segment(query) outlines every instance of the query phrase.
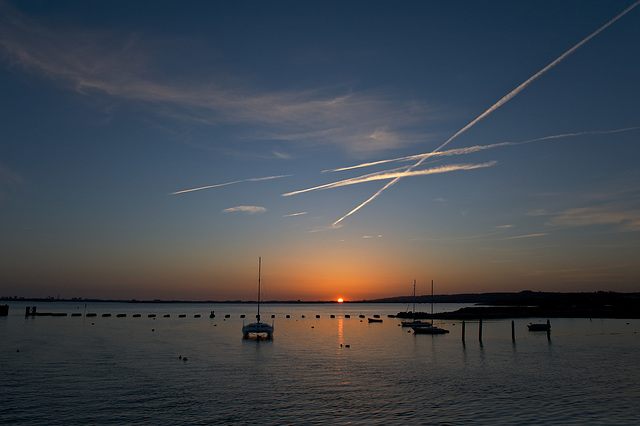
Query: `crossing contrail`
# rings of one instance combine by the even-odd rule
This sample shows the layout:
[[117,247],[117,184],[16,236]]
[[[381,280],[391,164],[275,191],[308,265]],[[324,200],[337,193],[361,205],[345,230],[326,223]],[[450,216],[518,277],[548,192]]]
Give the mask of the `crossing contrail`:
[[[497,102],[474,120],[461,129],[433,151],[433,153],[438,152],[458,136],[469,129],[513,98],[526,88],[542,75],[558,64],[584,44],[625,15],[639,4],[640,0],[638,0],[619,14],[568,50],[556,59],[521,84]],[[342,221],[378,197],[383,191],[397,183],[405,175],[400,175],[389,182],[372,196],[367,200],[339,219],[333,223],[333,227],[337,225]],[[413,169],[423,163],[427,157],[423,157],[413,165],[408,167],[405,174],[409,174]]]

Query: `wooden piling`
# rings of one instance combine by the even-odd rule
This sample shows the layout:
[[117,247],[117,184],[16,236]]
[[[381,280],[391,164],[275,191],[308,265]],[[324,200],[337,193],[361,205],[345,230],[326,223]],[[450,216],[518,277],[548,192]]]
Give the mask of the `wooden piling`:
[[464,343],[465,339],[465,335],[466,323],[463,319],[462,324],[462,340]]
[[483,322],[481,317],[479,320],[479,341],[482,341],[482,332]]
[[513,320],[511,322],[511,331],[512,341],[515,342],[515,324]]

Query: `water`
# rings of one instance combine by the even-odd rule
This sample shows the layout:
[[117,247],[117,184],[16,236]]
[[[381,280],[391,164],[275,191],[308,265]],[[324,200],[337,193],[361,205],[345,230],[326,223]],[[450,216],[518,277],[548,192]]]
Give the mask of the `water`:
[[[240,313],[250,321],[255,312],[252,305],[146,304],[90,304],[86,311],[98,313],[98,317],[24,317],[25,303],[10,303],[10,317],[0,317],[0,423],[7,424],[507,424],[637,424],[640,413],[640,332],[640,320],[552,319],[552,336],[526,331],[527,319],[516,320],[516,343],[511,342],[511,320],[484,321],[482,343],[478,338],[478,323],[467,322],[465,343],[461,340],[461,322],[442,321],[437,324],[452,331],[445,336],[415,335],[398,326],[400,320],[386,317],[407,307],[385,304],[294,304],[262,305],[263,321],[276,314],[273,341],[242,340]],[[36,303],[39,312],[84,312],[84,303]],[[385,322],[368,324],[360,315],[380,314]],[[457,307],[436,305],[436,312]],[[217,311],[214,320],[207,317],[211,309]],[[116,313],[127,313],[127,318],[117,318]],[[100,317],[108,311],[113,317]]]

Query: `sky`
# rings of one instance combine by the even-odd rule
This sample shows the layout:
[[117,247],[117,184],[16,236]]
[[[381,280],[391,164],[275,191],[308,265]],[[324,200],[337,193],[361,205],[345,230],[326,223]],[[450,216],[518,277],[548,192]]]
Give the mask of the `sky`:
[[0,1],[0,296],[199,300],[256,300],[258,257],[262,257],[262,300],[361,300],[412,294],[429,294],[432,279],[437,294],[519,291],[640,291],[640,8],[635,1],[352,1],[229,1]]

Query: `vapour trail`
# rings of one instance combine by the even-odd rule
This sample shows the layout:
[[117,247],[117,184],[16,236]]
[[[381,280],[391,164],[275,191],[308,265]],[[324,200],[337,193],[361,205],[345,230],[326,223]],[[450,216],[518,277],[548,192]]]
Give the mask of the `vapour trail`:
[[219,187],[226,186],[243,182],[254,181],[261,181],[282,178],[292,176],[290,175],[280,175],[278,176],[272,176],[256,178],[251,178],[245,179],[229,182],[218,184],[200,187],[191,189],[183,190],[171,193],[168,195],[175,195],[190,192],[207,189]]
[[476,164],[462,164],[441,166],[423,170],[415,171],[407,171],[405,167],[397,169],[374,173],[331,183],[315,187],[282,194],[285,197],[312,191],[328,189],[367,182],[381,180],[393,179],[399,177],[419,176],[463,170],[470,170],[492,166],[497,164],[497,160],[484,163]]
[[[588,41],[625,15],[639,4],[640,0],[638,0],[619,14],[602,26],[571,48],[509,93],[483,113],[456,133],[432,152],[439,151],[451,142],[451,141],[483,119],[517,95],[534,81],[563,60]],[[376,198],[386,189],[398,182],[404,176],[399,176],[388,183],[371,197],[350,212],[333,223],[334,226],[338,224],[345,219]],[[408,168],[406,173],[408,173],[414,168],[423,163],[427,157],[424,157]]]
[[325,170],[321,173],[344,171],[367,167],[393,162],[402,162],[432,157],[462,155],[505,146],[513,146],[554,139],[599,134],[610,134],[640,129],[640,126],[611,130],[607,130],[587,131],[554,135],[546,136],[519,142],[509,142],[509,141],[487,145],[480,145],[464,148],[453,149],[445,151],[425,153],[391,159],[383,160],[355,165],[336,169]]

